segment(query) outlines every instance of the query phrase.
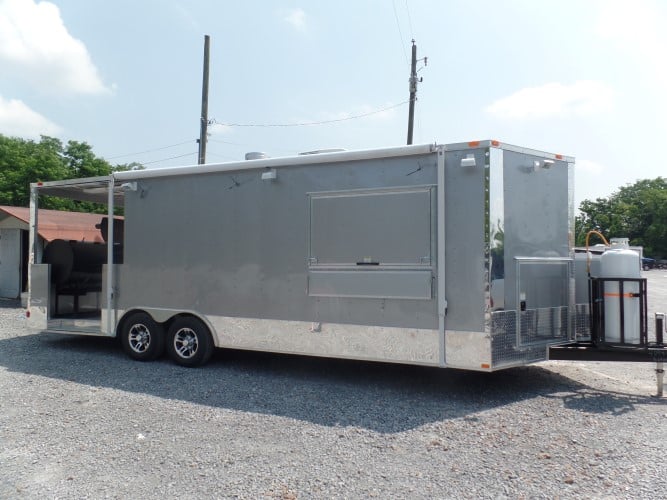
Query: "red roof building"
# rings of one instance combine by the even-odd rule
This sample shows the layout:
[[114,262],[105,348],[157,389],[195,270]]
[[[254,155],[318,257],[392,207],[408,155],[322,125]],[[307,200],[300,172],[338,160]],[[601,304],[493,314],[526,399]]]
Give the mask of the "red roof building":
[[[103,243],[101,232],[95,225],[100,223],[104,215],[40,209],[38,213],[38,234],[47,242],[57,239],[97,242]],[[0,228],[7,227],[29,230],[30,213],[28,208],[7,206],[0,205]],[[6,221],[11,218],[15,220]]]
[[[27,276],[29,249],[28,240],[28,233],[30,225],[30,214],[28,208],[22,207],[4,206],[0,205],[0,298],[18,298],[27,288]],[[101,223],[105,215],[40,209],[38,213],[38,239],[36,247],[36,261],[40,262],[42,249],[50,242],[57,239],[104,243],[102,232],[96,225]]]

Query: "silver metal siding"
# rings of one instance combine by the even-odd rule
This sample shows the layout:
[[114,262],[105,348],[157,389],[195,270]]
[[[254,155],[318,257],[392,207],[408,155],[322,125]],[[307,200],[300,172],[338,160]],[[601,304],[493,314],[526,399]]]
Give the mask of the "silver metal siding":
[[[521,154],[511,151],[504,151],[505,225],[504,229],[505,251],[505,309],[517,309],[515,288],[516,272],[515,257],[571,257],[569,202],[569,169],[566,161],[556,161],[548,168],[534,169],[535,162],[542,162],[544,157]],[[556,297],[543,297],[550,291],[542,289],[538,292],[542,295],[541,301],[555,303]],[[553,289],[552,294],[561,294],[562,290]]]
[[137,306],[199,311],[204,314],[238,317],[431,329],[438,329],[436,299],[421,300],[325,297],[307,297],[308,243],[308,193],[320,191],[364,189],[427,185],[436,183],[436,152],[419,156],[356,161],[334,165],[303,165],[281,168],[274,181],[261,180],[262,169],[138,180],[138,190],[126,192],[126,212],[124,265],[120,266],[118,308],[125,309]]
[[[445,204],[446,278],[445,282],[447,303],[446,330],[469,331],[484,331],[485,291],[487,280],[485,269],[485,237],[484,233],[485,215],[485,186],[484,177],[485,173],[486,149],[480,148],[461,151],[447,151],[445,155]],[[462,168],[461,159],[472,153],[475,158],[476,166]]]

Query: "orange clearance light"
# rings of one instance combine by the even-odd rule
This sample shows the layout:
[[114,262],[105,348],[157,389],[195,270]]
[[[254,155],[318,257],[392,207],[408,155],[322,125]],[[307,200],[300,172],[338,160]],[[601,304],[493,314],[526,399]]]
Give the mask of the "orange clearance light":
[[496,147],[500,146],[500,141],[496,140],[492,140],[491,142],[492,146],[495,146]]
[[555,157],[556,159],[561,160],[563,159],[563,155],[561,154],[556,154]]
[[480,145],[480,141],[470,141],[469,143],[468,141],[468,146],[471,147],[476,147]]
[[482,363],[481,366],[481,368],[486,369],[490,369],[490,364],[488,363]]

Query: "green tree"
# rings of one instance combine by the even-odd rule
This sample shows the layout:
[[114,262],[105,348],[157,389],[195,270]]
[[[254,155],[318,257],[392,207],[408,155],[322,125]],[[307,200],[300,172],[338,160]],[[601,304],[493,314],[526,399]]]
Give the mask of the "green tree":
[[0,135],[0,204],[19,206],[27,206],[29,202],[29,183],[40,181],[48,181],[67,178],[69,174],[67,167],[62,158],[62,143],[56,138],[44,137],[37,143],[33,141],[17,138],[10,138]]
[[135,171],[136,170],[144,170],[145,166],[138,162],[130,162],[130,163],[114,165],[112,168],[113,172]]
[[[13,137],[7,137],[0,134],[0,205],[27,206],[29,202],[29,184],[36,182],[44,182],[74,178],[106,176],[115,171],[135,170],[145,168],[137,162],[113,166],[105,160],[95,155],[90,145],[84,142],[70,141],[65,145],[57,138],[42,136],[38,142],[31,140]],[[89,203],[51,197],[44,197],[39,201],[42,208],[65,210],[105,212],[105,207]]]
[[67,146],[63,152],[63,156],[69,170],[69,178],[80,178],[101,176],[105,176],[112,172],[112,166],[105,160],[95,156],[90,145],[84,142],[72,141],[68,141]]
[[597,229],[609,237],[628,237],[632,245],[644,246],[644,254],[662,258],[667,257],[667,179],[660,177],[654,179],[641,180],[631,185],[623,186],[607,198],[599,198],[594,201],[584,200],[579,206],[580,214],[576,219],[577,245],[583,245],[586,233],[592,229]]

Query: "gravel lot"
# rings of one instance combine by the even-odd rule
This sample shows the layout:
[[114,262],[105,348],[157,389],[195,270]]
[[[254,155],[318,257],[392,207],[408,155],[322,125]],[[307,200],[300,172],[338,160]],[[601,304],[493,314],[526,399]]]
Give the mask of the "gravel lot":
[[[656,390],[653,364],[551,362],[490,374],[252,353],[218,351],[208,366],[194,370],[178,367],[165,360],[146,364],[128,360],[113,339],[34,334],[24,330],[23,312],[15,302],[0,301],[0,498],[415,498],[666,498],[667,399],[650,397]],[[667,271],[645,272],[649,278],[650,310],[667,310]]]

